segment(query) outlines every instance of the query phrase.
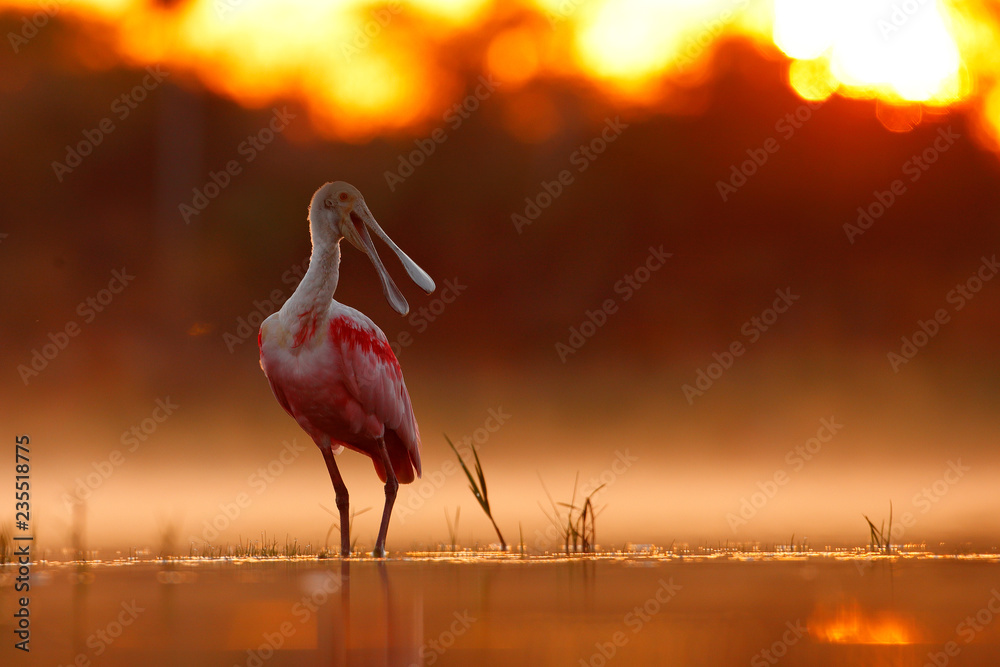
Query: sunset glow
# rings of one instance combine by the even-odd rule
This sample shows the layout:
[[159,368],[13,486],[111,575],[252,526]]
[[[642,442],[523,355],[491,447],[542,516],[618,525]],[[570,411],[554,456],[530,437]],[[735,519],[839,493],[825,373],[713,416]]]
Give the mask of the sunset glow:
[[0,469],[7,509],[0,513],[0,665],[344,665],[477,664],[686,666],[1000,664],[999,510],[1000,310],[1000,0],[0,0],[7,57],[0,69],[0,148],[7,159],[0,230],[2,401],[8,438]]
[[[96,25],[93,35],[128,65],[143,66],[156,63],[199,79],[207,88],[254,108],[293,98],[308,108],[313,127],[325,137],[362,141],[382,132],[411,132],[436,121],[462,95],[460,70],[470,67],[493,72],[513,90],[533,80],[583,80],[597,90],[655,110],[670,111],[675,82],[698,86],[710,76],[713,56],[724,40],[741,39],[787,59],[789,86],[804,99],[817,100],[834,95],[877,100],[890,105],[967,106],[978,120],[985,143],[994,144],[998,133],[996,78],[1000,68],[992,43],[996,21],[976,2],[959,7],[943,2],[914,3],[904,9],[887,0],[832,3],[821,0],[674,0],[670,2],[591,0],[537,0],[531,5],[504,12],[500,22],[483,0],[416,0],[369,3],[363,0],[271,2],[263,0],[197,0],[168,9],[122,0],[85,0],[66,3],[53,20]],[[29,2],[5,0],[1,4],[45,24],[50,21]],[[528,142],[550,134],[550,129],[525,128],[517,121],[515,135]],[[910,129],[913,123],[889,123],[890,130]],[[107,59],[90,57],[84,61],[107,66]],[[542,113],[542,124],[551,125],[550,114]],[[544,108],[544,100],[528,99]]]
[[945,105],[963,97],[966,92],[961,85],[961,61],[956,43],[946,28],[945,17],[933,2],[910,16],[886,2],[848,2],[835,5],[826,2],[777,0],[775,4],[774,43],[790,57],[802,60],[821,59],[848,96],[871,97],[893,100],[926,102]]
[[920,642],[912,621],[895,615],[887,611],[865,613],[857,603],[840,606],[832,613],[817,613],[809,623],[810,634],[818,641],[842,644],[898,645]]

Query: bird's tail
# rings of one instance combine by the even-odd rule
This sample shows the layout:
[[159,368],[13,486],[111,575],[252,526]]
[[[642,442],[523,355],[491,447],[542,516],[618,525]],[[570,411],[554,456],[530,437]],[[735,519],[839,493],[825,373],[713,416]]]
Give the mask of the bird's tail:
[[[411,460],[409,450],[396,432],[387,428],[384,437],[385,446],[394,472],[399,483],[404,484],[413,482],[415,478],[415,469],[420,467],[419,457],[416,461]],[[383,483],[386,479],[386,473],[379,457],[371,457],[377,474]]]

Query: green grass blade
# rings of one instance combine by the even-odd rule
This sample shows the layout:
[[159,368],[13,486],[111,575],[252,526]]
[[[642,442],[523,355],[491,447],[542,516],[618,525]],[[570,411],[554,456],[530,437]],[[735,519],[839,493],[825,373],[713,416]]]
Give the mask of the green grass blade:
[[469,481],[470,489],[491,522],[501,543],[502,548],[506,551],[507,547],[506,543],[492,515],[489,505],[486,488],[486,482],[484,473],[474,443],[472,446],[478,480],[478,485],[465,462],[448,436],[444,434],[446,440],[458,459]]
[[[459,461],[461,466],[469,481],[471,491],[483,509],[488,512],[488,505],[476,484],[476,482],[466,464],[449,437],[445,434],[444,436],[447,442],[452,449]],[[478,456],[477,458],[477,468],[478,466]],[[475,447],[473,451],[475,454]]]
[[473,443],[472,448],[474,456],[477,475],[479,479],[481,491],[485,509],[489,512],[488,499],[485,476],[483,472],[476,448]]

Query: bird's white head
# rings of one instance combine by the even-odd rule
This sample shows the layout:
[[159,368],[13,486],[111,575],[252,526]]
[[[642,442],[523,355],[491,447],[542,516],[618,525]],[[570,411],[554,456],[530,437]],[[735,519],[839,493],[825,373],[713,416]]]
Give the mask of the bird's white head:
[[345,182],[338,181],[325,184],[316,191],[310,205],[309,216],[314,245],[319,239],[336,245],[344,237],[354,246],[368,255],[380,277],[386,299],[399,314],[406,315],[409,309],[407,302],[387,271],[378,255],[369,233],[369,229],[386,243],[397,255],[411,279],[424,291],[429,294],[435,290],[435,282],[389,238],[381,228],[368,208],[362,195],[355,187]]

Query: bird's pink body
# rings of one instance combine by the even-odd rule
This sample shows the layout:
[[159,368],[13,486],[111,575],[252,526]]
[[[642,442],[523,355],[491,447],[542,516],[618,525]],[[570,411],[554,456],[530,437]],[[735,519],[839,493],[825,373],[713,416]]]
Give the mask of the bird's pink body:
[[421,473],[418,429],[399,364],[383,332],[361,312],[332,300],[324,312],[309,310],[295,312],[295,304],[272,315],[262,324],[260,335],[261,365],[280,404],[313,439],[320,447],[326,438],[337,454],[344,446],[371,457],[377,473],[384,483],[386,474],[376,448],[376,438],[384,437],[393,469],[400,483],[408,483]]
[[384,557],[387,530],[399,483],[410,483],[421,473],[419,433],[400,367],[383,332],[365,315],[332,299],[339,280],[340,242],[344,239],[369,256],[382,282],[384,296],[400,316],[408,313],[408,303],[386,271],[373,244],[369,230],[391,247],[413,281],[428,294],[436,288],[432,279],[391,241],[375,220],[359,191],[345,182],[331,182],[318,189],[310,202],[309,217],[313,249],[307,272],[286,304],[262,323],[258,339],[261,366],[279,403],[314,440],[325,460],[334,487],[341,521],[341,556],[350,556],[348,492],[335,458],[345,447],[369,456],[380,479],[384,482],[386,499],[373,555]]

